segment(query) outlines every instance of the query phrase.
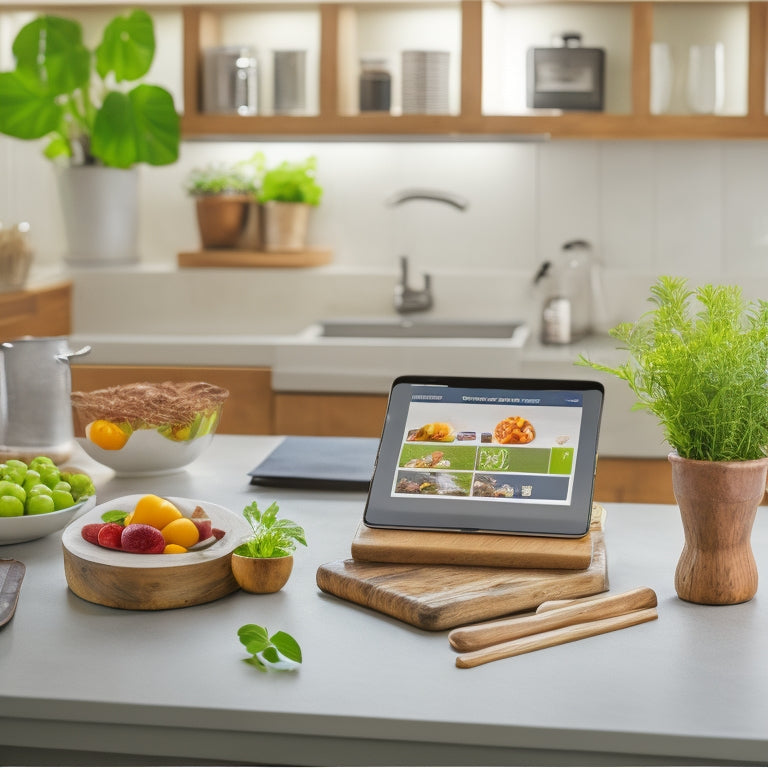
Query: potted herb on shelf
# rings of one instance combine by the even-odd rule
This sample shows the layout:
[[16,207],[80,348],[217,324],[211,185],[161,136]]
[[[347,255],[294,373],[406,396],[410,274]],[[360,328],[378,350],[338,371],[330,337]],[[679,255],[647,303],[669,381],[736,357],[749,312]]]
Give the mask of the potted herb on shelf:
[[[680,598],[702,604],[731,604],[747,601],[756,594],[758,575],[750,540],[757,508],[765,493],[768,463],[768,301],[747,302],[738,286],[706,286],[691,292],[683,278],[661,277],[651,289],[653,308],[635,323],[622,323],[610,332],[630,354],[627,362],[612,368],[581,357],[578,363],[622,378],[638,398],[637,407],[651,411],[659,420],[669,445],[674,493],[680,509],[685,535],[685,544],[676,569],[675,586]],[[694,299],[699,303],[695,313],[691,305]]]
[[255,501],[245,507],[243,514],[251,527],[253,535],[234,549],[232,556],[232,571],[236,581],[243,590],[254,593],[270,593],[279,591],[287,582],[293,568],[293,554],[297,543],[306,546],[305,534],[303,528],[292,521],[278,517],[279,507],[275,501],[262,512]]
[[59,184],[68,242],[68,260],[76,263],[133,261],[137,258],[136,237],[138,229],[137,164],[164,165],[177,161],[180,142],[180,123],[170,92],[160,86],[143,84],[123,86],[140,80],[148,73],[155,54],[154,24],[150,15],[141,9],[111,19],[104,29],[100,43],[92,50],[85,46],[80,22],[52,15],[41,15],[20,29],[11,47],[16,64],[13,71],[0,72],[0,133],[26,140],[47,139],[43,155],[61,165]]
[[196,198],[196,216],[203,249],[222,248],[237,248],[256,251],[262,248],[262,232],[260,210],[257,197],[264,168],[264,155],[258,151],[251,158],[229,164],[220,163],[192,170],[187,179],[186,186],[187,193]]
[[306,249],[309,215],[312,208],[320,204],[323,191],[316,179],[317,162],[316,157],[312,156],[301,162],[284,162],[264,174],[258,200],[264,205],[264,238],[265,250],[269,252],[299,252]]

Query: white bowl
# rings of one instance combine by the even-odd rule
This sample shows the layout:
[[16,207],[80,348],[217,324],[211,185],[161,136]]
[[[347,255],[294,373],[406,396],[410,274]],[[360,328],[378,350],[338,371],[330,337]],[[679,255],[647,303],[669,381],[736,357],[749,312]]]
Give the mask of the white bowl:
[[94,508],[96,503],[96,496],[94,495],[69,508],[48,513],[10,517],[0,517],[0,545],[21,543],[44,537],[62,529],[77,518]]
[[170,568],[209,561],[228,554],[251,535],[251,529],[245,518],[222,506],[208,501],[172,496],[165,497],[186,517],[191,517],[196,506],[202,506],[210,519],[213,527],[224,531],[226,535],[208,545],[179,554],[142,554],[110,549],[86,541],[82,536],[82,528],[88,524],[105,522],[101,518],[105,512],[116,510],[131,512],[145,493],[140,493],[117,498],[89,509],[88,513],[67,527],[62,538],[65,549],[87,561],[104,565],[143,569],[150,568]]
[[180,470],[200,456],[213,440],[213,432],[190,440],[176,441],[166,438],[156,430],[148,429],[138,429],[133,432],[125,445],[120,450],[105,450],[84,437],[78,437],[77,441],[86,453],[96,461],[114,470],[117,475],[129,477],[161,475]]

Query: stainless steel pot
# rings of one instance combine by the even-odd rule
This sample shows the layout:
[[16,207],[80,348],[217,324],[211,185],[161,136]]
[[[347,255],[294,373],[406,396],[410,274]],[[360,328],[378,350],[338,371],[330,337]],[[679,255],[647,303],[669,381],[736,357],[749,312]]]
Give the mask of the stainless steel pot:
[[71,351],[66,337],[28,337],[0,344],[0,459],[17,458],[27,461],[37,455],[46,455],[58,463],[69,458],[74,444],[71,403],[71,359],[88,354],[92,349],[87,345],[76,351]]

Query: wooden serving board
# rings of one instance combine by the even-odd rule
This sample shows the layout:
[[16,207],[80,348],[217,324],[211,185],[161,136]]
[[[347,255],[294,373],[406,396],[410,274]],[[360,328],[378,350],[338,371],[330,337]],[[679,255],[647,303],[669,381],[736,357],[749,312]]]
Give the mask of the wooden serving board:
[[[432,532],[369,528],[361,522],[353,539],[351,553],[354,560],[388,563],[463,565],[517,568],[537,568],[579,570],[588,568],[592,559],[592,531],[577,539],[449,532]],[[603,510],[599,505],[593,505],[592,528],[601,528]]]
[[212,521],[212,525],[225,531],[224,537],[203,550],[171,555],[143,555],[107,549],[83,540],[81,531],[84,524],[100,522],[102,513],[109,510],[131,511],[143,493],[119,498],[98,506],[69,525],[62,534],[65,576],[69,587],[73,593],[90,602],[110,607],[133,610],[160,610],[190,606],[214,601],[239,589],[231,570],[231,552],[251,532],[245,520],[225,508],[212,503],[174,497],[168,497],[183,513],[190,514],[197,504],[203,507]]
[[182,252],[177,255],[177,263],[179,267],[206,268],[243,268],[248,267],[295,268],[321,266],[330,263],[332,259],[332,251],[328,249],[310,249],[299,252],[267,252],[247,251],[228,249],[219,249],[190,252]]
[[380,612],[426,630],[442,630],[535,608],[544,601],[584,597],[608,590],[607,568],[603,533],[593,533],[593,558],[587,570],[541,569],[511,569],[491,567],[444,565],[415,565],[362,562],[351,559],[334,561],[319,567],[316,578],[318,587],[325,592]]
[[443,630],[536,608],[544,601],[579,598],[597,594],[608,590],[607,564],[603,531],[605,515],[601,505],[594,505],[591,529],[592,556],[588,568],[581,570],[570,569],[510,568],[482,566],[403,564],[368,562],[351,559],[339,560],[320,566],[316,575],[317,586],[324,592],[388,615],[425,630]]

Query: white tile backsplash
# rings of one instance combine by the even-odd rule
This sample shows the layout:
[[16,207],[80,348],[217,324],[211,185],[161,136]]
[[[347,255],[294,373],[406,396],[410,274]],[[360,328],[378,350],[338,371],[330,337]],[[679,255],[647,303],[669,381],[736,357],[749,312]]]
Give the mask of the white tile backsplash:
[[[177,252],[199,248],[193,201],[182,188],[189,169],[210,162],[243,158],[260,149],[271,164],[316,154],[325,195],[321,206],[314,212],[310,229],[311,243],[334,250],[334,269],[395,277],[398,255],[407,254],[412,258],[415,281],[421,271],[454,277],[464,274],[495,281],[507,270],[516,275],[508,295],[531,293],[526,276],[533,276],[540,261],[556,257],[566,240],[586,238],[604,265],[611,320],[632,319],[647,297],[648,287],[657,274],[683,274],[696,282],[737,281],[755,293],[754,278],[768,279],[768,142],[643,142],[555,141],[542,143],[430,142],[184,142],[179,162],[168,167],[141,169],[140,247],[142,265],[173,268]],[[60,263],[66,246],[53,166],[41,156],[42,144],[0,137],[0,222],[30,221],[37,262],[45,266]],[[465,212],[434,202],[415,201],[392,209],[385,202],[395,192],[412,187],[429,188],[459,194],[470,202]],[[481,281],[451,297],[488,314]]]
[[656,271],[660,273],[690,275],[702,274],[719,275],[722,260],[724,223],[723,162],[723,143],[690,143],[662,142],[656,146],[654,163],[656,174],[655,194],[656,204]]

